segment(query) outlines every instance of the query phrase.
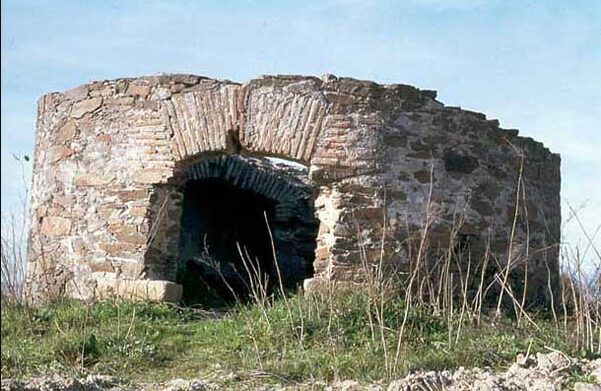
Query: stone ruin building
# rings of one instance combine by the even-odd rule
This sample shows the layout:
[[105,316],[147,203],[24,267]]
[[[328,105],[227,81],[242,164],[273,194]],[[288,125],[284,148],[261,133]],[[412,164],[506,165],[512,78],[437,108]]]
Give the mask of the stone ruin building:
[[[536,141],[504,128],[482,114],[444,105],[435,99],[437,93],[400,84],[380,85],[373,82],[338,77],[266,76],[243,83],[177,74],[93,82],[67,91],[42,96],[38,106],[26,288],[34,300],[60,293],[90,301],[112,295],[159,301],[176,301],[205,283],[225,297],[249,282],[233,276],[254,267],[272,279],[279,274],[284,286],[316,289],[330,282],[345,286],[362,286],[376,268],[401,275],[418,262],[434,269],[442,254],[454,254],[453,269],[459,273],[469,264],[474,278],[484,262],[497,271],[510,263],[510,280],[519,285],[528,276],[528,297],[535,301],[548,297],[548,283],[558,280],[558,244],[560,237],[560,158]],[[215,282],[221,277],[228,286]]]

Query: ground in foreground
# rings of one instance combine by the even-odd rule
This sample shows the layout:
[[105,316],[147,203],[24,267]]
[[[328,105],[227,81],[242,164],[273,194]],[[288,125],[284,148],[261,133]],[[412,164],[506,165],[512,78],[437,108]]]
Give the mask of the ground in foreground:
[[482,317],[478,323],[460,311],[440,313],[425,309],[405,307],[402,301],[394,300],[378,303],[365,295],[353,294],[334,298],[308,295],[250,305],[242,305],[223,313],[179,308],[162,304],[137,303],[122,301],[105,302],[87,305],[72,300],[37,308],[2,308],[2,378],[27,379],[52,373],[83,379],[86,375],[103,375],[120,384],[164,384],[174,378],[203,378],[202,386],[232,387],[237,384],[300,387],[311,384],[326,386],[344,378],[375,386],[397,384],[402,389],[399,379],[424,376],[434,382],[495,376],[494,372],[513,374],[517,369],[536,370],[542,364],[536,353],[553,353],[555,363],[545,366],[560,377],[558,385],[568,387],[576,382],[589,383],[597,381],[589,361],[572,360],[567,357],[596,358],[591,353],[577,350],[571,334],[542,316],[530,321]]

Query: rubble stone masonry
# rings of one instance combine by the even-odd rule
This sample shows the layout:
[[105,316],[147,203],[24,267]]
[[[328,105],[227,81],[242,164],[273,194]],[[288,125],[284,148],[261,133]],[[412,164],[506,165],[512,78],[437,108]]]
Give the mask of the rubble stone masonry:
[[[176,275],[183,184],[190,175],[189,170],[209,158],[225,156],[253,159],[276,157],[300,163],[308,168],[304,181],[312,189],[311,200],[318,223],[313,265],[314,275],[304,285],[309,289],[322,282],[364,283],[371,268],[384,265],[390,270],[402,271],[411,267],[420,243],[427,237],[426,265],[434,265],[441,249],[470,250],[470,257],[461,258],[463,271],[470,262],[472,272],[485,261],[500,268],[511,262],[512,278],[524,269],[529,277],[528,294],[534,301],[546,297],[548,279],[557,280],[560,231],[560,157],[532,139],[518,136],[518,131],[500,128],[497,120],[489,120],[482,114],[444,105],[435,99],[437,93],[400,84],[380,85],[373,82],[338,77],[264,76],[242,84],[197,76],[176,74],[93,82],[61,93],[51,93],[40,98],[38,106],[26,287],[34,300],[61,293],[84,299],[100,298],[110,294],[153,300],[177,300],[182,293]],[[295,185],[281,185],[280,192],[269,190],[275,199],[285,199],[285,188],[294,191]]]

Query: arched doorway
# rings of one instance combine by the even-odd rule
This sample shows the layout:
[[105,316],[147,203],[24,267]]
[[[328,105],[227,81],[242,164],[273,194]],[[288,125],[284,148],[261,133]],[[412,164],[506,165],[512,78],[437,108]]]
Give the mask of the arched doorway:
[[200,302],[211,305],[218,305],[246,299],[259,289],[264,290],[268,293],[280,287],[280,279],[285,289],[296,289],[303,280],[313,275],[313,264],[318,224],[313,211],[312,189],[307,182],[306,169],[262,159],[232,155],[218,155],[205,158],[189,165],[183,191],[177,263],[177,279],[184,287],[184,301],[191,304]]

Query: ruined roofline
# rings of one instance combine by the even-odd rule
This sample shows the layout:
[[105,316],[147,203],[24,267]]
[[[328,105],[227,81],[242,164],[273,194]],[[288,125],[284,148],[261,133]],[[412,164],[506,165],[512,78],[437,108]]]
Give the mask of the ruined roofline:
[[[113,94],[123,93],[127,96],[132,94],[126,89],[129,84],[138,84],[150,87],[157,86],[178,86],[174,93],[182,93],[193,91],[194,87],[202,84],[233,85],[244,88],[258,84],[262,86],[280,86],[303,81],[316,83],[319,90],[328,91],[327,84],[336,82],[338,86],[345,85],[349,87],[344,93],[360,98],[369,98],[373,95],[379,95],[386,92],[396,94],[403,99],[407,98],[433,102],[425,110],[441,110],[463,114],[488,123],[503,136],[510,138],[516,137],[527,146],[542,150],[555,158],[560,159],[559,153],[553,152],[541,142],[535,140],[531,137],[520,135],[518,129],[508,128],[502,128],[498,119],[489,119],[485,113],[471,110],[458,106],[447,105],[436,99],[437,91],[418,88],[407,84],[398,83],[382,84],[373,81],[358,79],[350,77],[340,77],[330,74],[325,74],[320,77],[290,74],[262,75],[244,82],[239,82],[226,79],[218,79],[200,75],[180,73],[158,73],[160,74],[91,81],[61,92],[57,91],[42,95],[38,101],[38,105],[47,97],[56,97],[61,100],[65,99],[77,101],[93,95],[88,92],[93,91],[109,90]],[[339,87],[332,90],[338,93]],[[118,89],[125,87],[124,92]]]

